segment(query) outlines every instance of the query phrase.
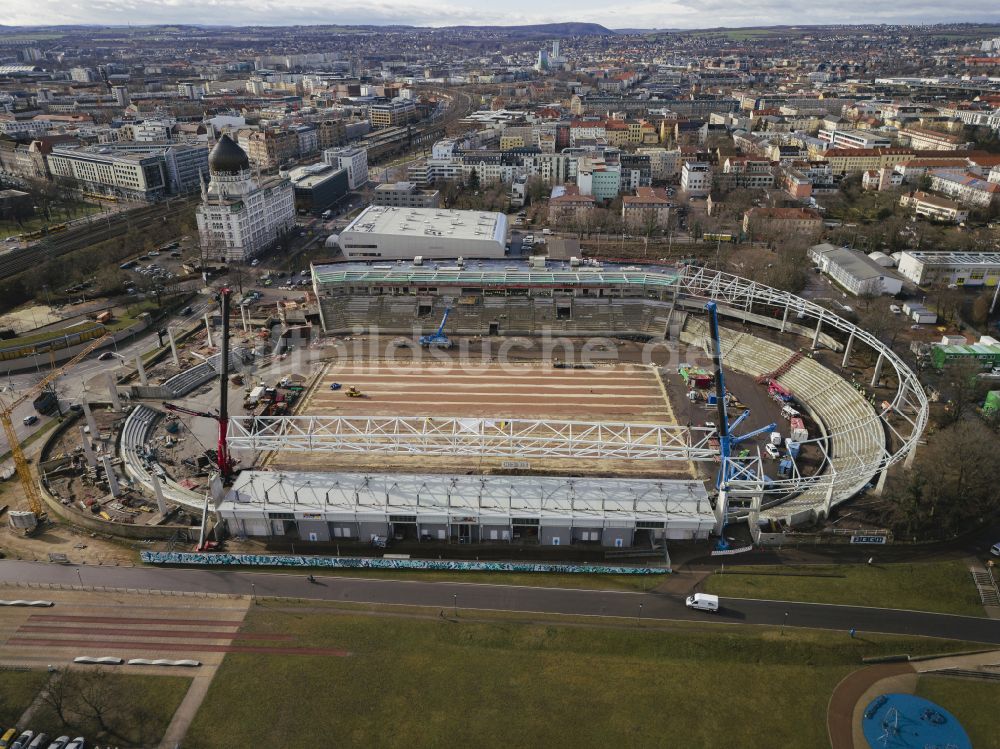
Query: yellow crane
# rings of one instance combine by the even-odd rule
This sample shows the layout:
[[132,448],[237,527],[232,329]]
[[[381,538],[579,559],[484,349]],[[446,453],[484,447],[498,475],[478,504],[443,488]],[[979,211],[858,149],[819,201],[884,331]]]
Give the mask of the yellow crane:
[[38,487],[33,480],[29,464],[21,448],[12,420],[12,414],[17,407],[27,400],[42,392],[48,385],[110,339],[112,335],[108,334],[93,341],[71,359],[59,368],[51,371],[38,382],[29,388],[8,404],[0,404],[0,417],[18,477],[24,491],[28,507],[39,520],[43,514],[42,503]]

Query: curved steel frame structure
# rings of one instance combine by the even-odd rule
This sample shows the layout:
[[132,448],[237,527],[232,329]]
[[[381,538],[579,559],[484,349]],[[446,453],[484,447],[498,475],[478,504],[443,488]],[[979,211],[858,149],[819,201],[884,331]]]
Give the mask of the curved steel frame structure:
[[[713,457],[706,448],[708,436],[683,427],[516,420],[498,421],[451,419],[436,417],[269,417],[255,424],[251,416],[232,419],[231,447],[254,450],[336,450],[435,455],[483,454],[511,457],[522,455],[581,458],[607,458],[707,460]],[[871,429],[872,421],[859,419],[846,428],[811,439],[823,456],[822,466],[811,476],[797,475],[764,483],[761,459],[732,466],[730,482],[723,487],[730,499],[747,498],[751,514],[809,491],[811,509],[828,514],[831,506],[850,497],[898,461],[911,460],[928,419],[928,401],[915,373],[911,371],[899,356],[875,336],[809,300],[731,274],[687,266],[676,274],[641,273],[644,283],[673,287],[674,301],[716,301],[720,315],[745,320],[764,311],[781,313],[780,331],[785,332],[792,314],[797,326],[814,324],[814,348],[825,329],[845,335],[844,364],[856,346],[866,346],[877,355],[876,380],[887,366],[894,370],[897,387],[892,399],[870,412],[887,438],[877,456],[854,455],[849,465],[837,467],[827,446],[843,443],[853,430]]]

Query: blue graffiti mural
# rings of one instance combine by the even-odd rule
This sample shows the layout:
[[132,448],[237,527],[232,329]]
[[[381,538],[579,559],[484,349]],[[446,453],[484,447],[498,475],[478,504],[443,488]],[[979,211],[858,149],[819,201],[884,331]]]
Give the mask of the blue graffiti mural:
[[213,553],[141,551],[141,560],[148,564],[168,564],[224,566],[311,567],[342,569],[358,569],[423,570],[510,572],[634,575],[664,574],[670,572],[669,568],[623,566],[558,564],[526,562],[430,560],[282,555],[262,555]]

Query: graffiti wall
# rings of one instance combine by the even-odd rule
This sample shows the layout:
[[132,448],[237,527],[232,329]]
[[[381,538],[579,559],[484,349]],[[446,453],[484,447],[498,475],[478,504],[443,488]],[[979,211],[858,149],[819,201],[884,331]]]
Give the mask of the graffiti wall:
[[144,563],[156,564],[231,566],[294,567],[302,568],[317,567],[339,569],[381,569],[509,572],[634,575],[664,574],[671,571],[667,568],[629,566],[552,564],[528,562],[429,560],[281,555],[260,555],[186,552],[163,552],[141,551],[141,559]]

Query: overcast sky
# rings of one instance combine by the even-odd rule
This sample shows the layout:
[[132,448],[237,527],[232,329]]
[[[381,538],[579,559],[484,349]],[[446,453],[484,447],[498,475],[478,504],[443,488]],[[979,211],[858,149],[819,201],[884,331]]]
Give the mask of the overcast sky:
[[78,23],[170,23],[243,25],[247,24],[280,25],[324,23],[355,24],[402,24],[436,26],[463,24],[490,24],[505,25],[575,21],[596,22],[611,28],[692,28],[789,24],[846,23],[933,23],[957,21],[994,22],[1000,20],[999,0],[909,0],[870,0],[864,3],[807,3],[797,0],[641,0],[624,6],[602,0],[508,0],[504,2],[481,0],[366,0],[357,3],[338,0],[69,0],[0,0],[0,24],[23,25]]

